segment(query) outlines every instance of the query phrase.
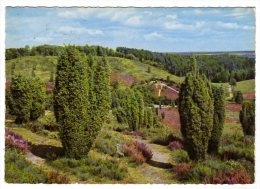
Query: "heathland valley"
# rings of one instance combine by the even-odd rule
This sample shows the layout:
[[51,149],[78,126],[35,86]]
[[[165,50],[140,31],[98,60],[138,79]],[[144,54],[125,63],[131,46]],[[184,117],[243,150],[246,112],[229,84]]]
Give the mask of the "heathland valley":
[[5,139],[6,143],[5,164],[5,180],[9,183],[155,183],[167,184],[176,183],[246,184],[254,182],[255,100],[255,61],[254,52],[233,52],[163,53],[140,49],[121,47],[114,49],[98,46],[83,46],[67,45],[61,46],[41,45],[30,47],[6,49],[6,102]]

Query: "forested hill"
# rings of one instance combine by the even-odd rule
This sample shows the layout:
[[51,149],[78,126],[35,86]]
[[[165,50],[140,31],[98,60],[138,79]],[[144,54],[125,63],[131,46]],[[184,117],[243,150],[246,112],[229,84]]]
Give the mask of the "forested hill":
[[[230,53],[205,53],[188,54],[178,53],[163,53],[148,51],[148,50],[120,47],[116,48],[116,50],[100,46],[92,46],[87,45],[83,46],[76,46],[78,50],[85,53],[86,55],[101,56],[105,56],[120,57],[129,59],[133,60],[137,60],[145,64],[149,64],[168,71],[173,74],[181,77],[186,75],[190,71],[191,65],[191,57],[194,56],[196,57],[201,72],[205,73],[209,80],[213,82],[228,82],[233,78],[237,81],[245,80],[250,79],[254,79],[255,75],[255,59],[251,57],[245,56],[241,56],[241,54]],[[47,45],[42,45],[30,48],[28,45],[23,48],[12,48],[6,49],[6,60],[14,59],[25,56],[34,56],[38,55],[47,56],[57,56],[65,48],[61,46]]]

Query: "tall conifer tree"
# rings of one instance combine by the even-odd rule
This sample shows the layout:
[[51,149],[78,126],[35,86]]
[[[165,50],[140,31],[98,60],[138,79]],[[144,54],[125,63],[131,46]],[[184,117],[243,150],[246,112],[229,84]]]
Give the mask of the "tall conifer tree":
[[181,86],[179,102],[179,107],[181,126],[181,131],[185,141],[185,146],[191,159],[196,160],[204,160],[208,149],[208,144],[213,126],[213,101],[211,97],[211,91],[205,78],[199,74],[195,57],[192,64],[192,72],[187,74],[185,80]]

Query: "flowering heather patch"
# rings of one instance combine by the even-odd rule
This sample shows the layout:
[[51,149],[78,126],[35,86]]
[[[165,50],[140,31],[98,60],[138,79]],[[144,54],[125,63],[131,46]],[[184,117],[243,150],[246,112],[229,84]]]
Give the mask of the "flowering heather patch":
[[51,93],[53,91],[54,87],[54,83],[52,82],[48,82],[46,85],[46,89],[48,93]]
[[116,72],[113,72],[110,77],[111,82],[116,81],[120,81],[126,85],[130,85],[129,86],[136,82],[140,82],[140,80],[130,75],[124,75],[120,73]]
[[177,108],[163,108],[159,110],[159,112],[160,116],[163,112],[165,114],[165,118],[162,121],[164,124],[170,127],[179,129],[181,125],[180,124],[180,118],[179,113]]
[[255,93],[243,93],[243,98],[246,99],[255,99]]
[[11,80],[6,80],[6,91],[9,92],[10,92],[11,84]]
[[183,146],[181,142],[177,141],[173,141],[168,144],[168,148],[172,150],[181,149],[183,148]]
[[52,171],[48,173],[48,182],[51,183],[63,184],[67,184],[71,181],[70,180],[67,176],[63,175],[56,171]]
[[252,180],[250,176],[246,171],[242,170],[238,170],[236,171],[232,171],[219,173],[215,175],[211,178],[210,179],[206,179],[205,183],[216,184],[251,184],[252,182]]
[[226,105],[226,109],[232,112],[240,112],[242,105],[240,104],[231,103],[227,103]]
[[186,163],[180,163],[173,166],[173,172],[177,174],[176,175],[180,178],[184,177],[182,176],[189,172],[192,166],[190,165],[192,164]]
[[143,163],[148,161],[151,160],[151,159],[153,155],[152,151],[146,144],[136,141],[135,141],[127,144],[123,145],[123,149],[124,153],[125,153],[132,157],[136,162]]
[[7,146],[14,147],[20,150],[24,151],[24,152],[29,150],[30,144],[19,135],[7,129],[5,133],[5,141]]

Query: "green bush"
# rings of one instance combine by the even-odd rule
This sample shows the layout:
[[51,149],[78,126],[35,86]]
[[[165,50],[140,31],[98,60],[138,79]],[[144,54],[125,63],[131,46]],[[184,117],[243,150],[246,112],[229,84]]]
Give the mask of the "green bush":
[[233,97],[234,101],[238,104],[242,104],[242,103],[244,99],[243,100],[243,95],[241,91],[235,91],[233,95]]
[[243,129],[244,135],[250,135],[254,136],[255,134],[255,104],[252,102],[244,102],[242,106],[242,110],[240,112],[239,116],[241,124]]
[[34,165],[33,165],[27,161],[22,153],[15,149],[6,148],[5,157],[5,181],[9,183],[32,183],[30,184],[39,183],[48,183],[48,180],[46,175],[41,169]]
[[57,123],[56,122],[55,117],[53,112],[51,111],[46,110],[45,113],[46,114],[42,117],[41,117],[37,120],[39,123],[43,125],[44,129],[51,131],[58,131],[59,127]]
[[190,162],[190,159],[188,153],[184,150],[178,149],[180,150],[175,150],[171,152],[171,156],[173,163],[173,164],[178,163],[186,163]]
[[188,176],[189,180],[194,181],[198,181],[200,182],[204,180],[204,179],[213,175],[214,171],[210,168],[202,164],[197,164],[187,175],[187,178]]
[[125,177],[127,173],[127,169],[123,166],[121,166],[117,160],[105,158],[98,158],[95,154],[89,153],[87,157],[79,160],[74,159],[70,159],[64,158],[58,159],[52,162],[50,162],[50,164],[58,169],[65,170],[63,171],[68,171],[77,176],[82,180],[84,181],[89,180],[100,180],[98,179],[114,180],[118,181],[123,179]]
[[117,150],[117,145],[119,142],[115,135],[113,136],[107,132],[103,132],[105,131],[102,132],[101,131],[94,144],[93,147],[94,148],[103,153],[108,154],[112,156],[118,155]]
[[225,96],[223,87],[220,88],[212,86],[212,92],[214,100],[214,105],[213,124],[213,128],[211,133],[211,137],[209,141],[208,148],[208,152],[211,153],[217,153],[219,148],[220,142],[221,137],[225,119]]
[[34,78],[26,77],[20,75],[18,76],[13,76],[12,81],[10,94],[11,96],[11,105],[9,105],[9,108],[11,108],[10,112],[14,115],[16,115],[16,119],[15,122],[19,124],[37,120],[41,115],[43,115],[45,107],[45,89],[43,84],[38,78]]
[[172,132],[169,128],[164,126],[159,126],[161,127],[144,128],[143,127],[140,131],[144,134],[144,138],[149,140],[154,143],[164,145],[168,145],[173,136]]
[[220,149],[220,154],[222,158],[222,159],[226,160],[228,159],[232,159],[236,160],[244,158],[249,161],[254,162],[254,149],[247,146],[243,147],[242,146],[238,147],[234,145],[230,144],[232,145],[225,146]]

